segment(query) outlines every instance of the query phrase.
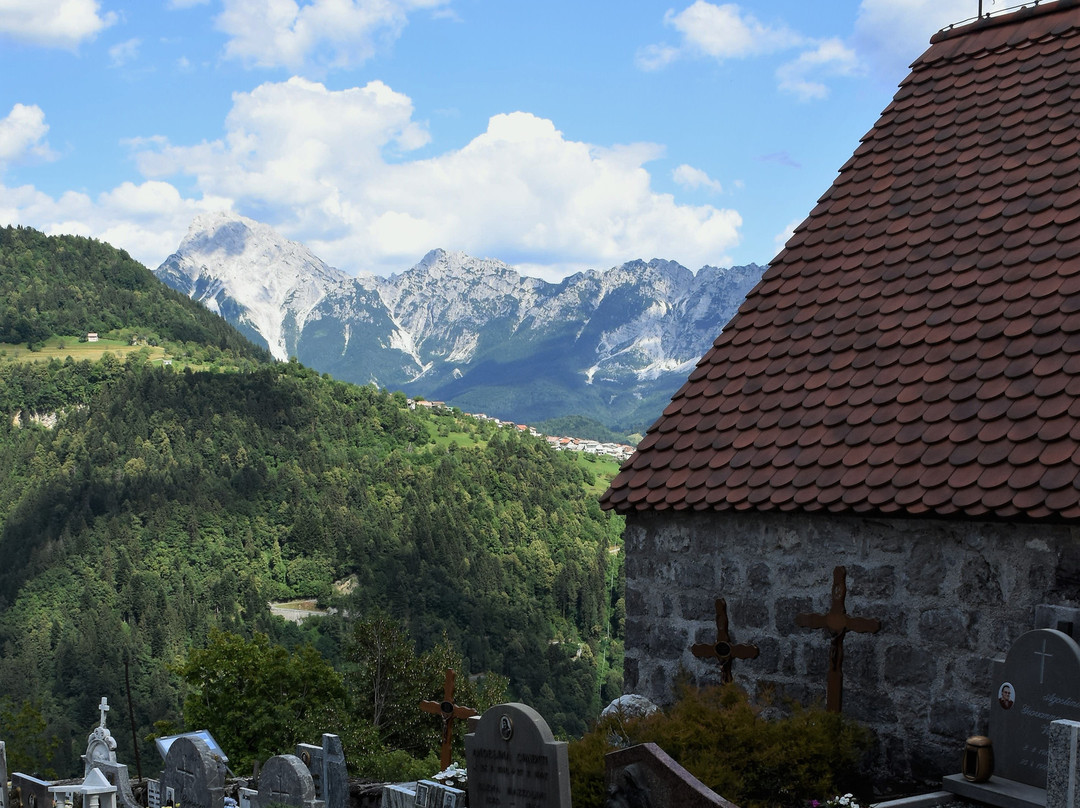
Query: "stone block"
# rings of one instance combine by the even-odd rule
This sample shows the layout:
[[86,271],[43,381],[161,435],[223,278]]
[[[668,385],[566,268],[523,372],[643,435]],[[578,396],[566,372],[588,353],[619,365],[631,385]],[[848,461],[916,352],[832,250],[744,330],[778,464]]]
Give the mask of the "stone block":
[[905,587],[911,594],[932,596],[936,597],[942,594],[943,575],[942,571],[948,569],[948,565],[944,564],[940,542],[920,542],[911,547],[911,553],[905,576]]
[[760,562],[750,566],[747,571],[747,583],[756,590],[768,589],[772,585],[771,574],[771,569],[768,563]]
[[971,615],[956,607],[943,607],[924,610],[919,617],[919,633],[922,640],[928,643],[943,644],[956,648],[971,648],[973,644]]
[[775,629],[779,636],[785,637],[806,631],[795,624],[795,616],[801,613],[810,613],[815,611],[815,604],[813,599],[808,597],[788,597],[777,599],[775,606]]
[[690,620],[699,621],[708,620],[711,624],[715,611],[715,598],[702,591],[696,591],[679,594],[679,612],[682,617]]
[[888,599],[894,596],[896,585],[896,576],[894,568],[890,565],[873,566],[853,565],[848,568],[848,596],[852,597],[872,599]]
[[885,661],[884,680],[891,687],[912,687],[917,689],[928,688],[934,680],[936,673],[937,657],[926,653],[924,648],[906,644],[896,644],[886,648],[884,654]]
[[960,579],[965,602],[976,604],[999,603],[1003,600],[1001,583],[999,573],[983,556],[968,558],[961,567]]
[[[730,627],[733,632],[743,629],[759,629],[766,628],[769,624],[769,611],[767,602],[756,598],[750,599],[728,599],[728,608]],[[754,642],[753,637],[745,632],[740,632],[739,637],[741,641]]]
[[936,735],[947,738],[954,739],[957,745],[957,750],[961,748],[966,738],[972,735],[977,728],[975,712],[971,704],[967,702],[953,699],[937,699],[931,703],[929,713],[929,730]]

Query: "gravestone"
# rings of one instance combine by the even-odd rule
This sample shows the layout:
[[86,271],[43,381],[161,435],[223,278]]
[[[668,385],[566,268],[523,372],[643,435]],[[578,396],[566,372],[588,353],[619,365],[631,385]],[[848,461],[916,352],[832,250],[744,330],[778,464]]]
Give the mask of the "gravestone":
[[88,777],[94,769],[100,770],[109,783],[117,787],[116,801],[123,808],[143,808],[132,794],[127,766],[117,762],[115,750],[117,744],[106,724],[106,714],[110,709],[106,698],[102,697],[98,706],[100,713],[99,725],[94,728],[88,736],[86,752],[82,757],[84,764],[84,777]]
[[555,741],[546,721],[533,709],[522,703],[500,704],[487,709],[476,723],[474,731],[466,735],[465,742],[468,776],[468,795],[471,808],[567,808],[571,805],[567,743]]
[[157,780],[150,779],[146,781],[147,785],[147,808],[161,808],[161,804],[160,782]]
[[52,796],[49,789],[54,783],[43,780],[22,773],[16,772],[11,775],[11,785],[13,793],[17,791],[22,808],[51,808]]
[[1080,722],[1065,720],[1058,720],[1051,723],[1048,762],[1046,808],[1075,808],[1080,802]]
[[417,783],[413,802],[411,808],[465,808],[466,802],[466,791],[430,780],[422,780]]
[[311,775],[315,786],[317,798],[325,803],[326,808],[348,808],[349,797],[348,786],[348,776],[343,748],[340,738],[335,734],[323,733],[321,747],[308,744],[298,744],[296,748],[296,756],[304,763]]
[[6,745],[4,741],[0,741],[0,808],[8,808],[8,779],[6,755]]
[[160,798],[163,805],[181,805],[185,808],[224,808],[224,788],[226,769],[225,764],[211,752],[209,745],[199,737],[183,736],[172,741],[165,759],[165,768],[160,777]]
[[313,778],[307,767],[301,759],[293,755],[278,755],[270,758],[260,771],[258,793],[249,797],[252,808],[267,808],[271,805],[288,805],[297,808],[324,808],[324,803],[317,799]]
[[1051,722],[1061,719],[1080,720],[1080,645],[1067,635],[1054,629],[1038,629],[1024,634],[1012,645],[1003,663],[995,663],[994,691],[991,695],[990,737],[994,744],[995,776],[1045,789],[1047,784],[1047,758]]

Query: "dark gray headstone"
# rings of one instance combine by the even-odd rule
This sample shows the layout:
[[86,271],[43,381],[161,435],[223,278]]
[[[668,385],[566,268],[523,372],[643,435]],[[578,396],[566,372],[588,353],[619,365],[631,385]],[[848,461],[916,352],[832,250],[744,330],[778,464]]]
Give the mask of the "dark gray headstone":
[[1080,720],[1080,646],[1066,634],[1052,629],[1039,629],[1023,634],[1011,647],[1004,662],[995,664],[994,690],[991,695],[990,736],[994,744],[995,776],[1046,789],[1048,764],[1047,759],[1051,722],[1061,719]]
[[349,799],[348,784],[348,776],[343,748],[340,738],[335,734],[323,733],[321,747],[307,744],[298,744],[296,748],[296,756],[304,762],[312,776],[315,786],[317,798],[325,802],[327,808],[348,808]]
[[6,745],[4,741],[0,741],[0,808],[8,808],[8,779],[6,753]]
[[258,793],[250,798],[252,808],[267,808],[271,805],[287,805],[299,808],[321,808],[323,803],[317,800],[313,778],[304,763],[295,755],[278,755],[269,759],[260,771]]
[[422,780],[417,783],[414,798],[411,808],[465,808],[466,802],[466,791],[429,780]]
[[493,706],[476,721],[475,730],[465,736],[469,802],[471,808],[571,808],[567,743],[555,741],[545,720],[534,709],[523,704],[514,703]]
[[160,777],[160,795],[163,805],[180,805],[186,808],[224,808],[225,764],[211,752],[209,745],[199,737],[182,736],[174,740],[170,746],[165,759],[165,768]]
[[48,788],[54,784],[22,773],[17,772],[12,774],[11,779],[12,792],[17,789],[22,808],[51,808],[52,802],[52,795]]

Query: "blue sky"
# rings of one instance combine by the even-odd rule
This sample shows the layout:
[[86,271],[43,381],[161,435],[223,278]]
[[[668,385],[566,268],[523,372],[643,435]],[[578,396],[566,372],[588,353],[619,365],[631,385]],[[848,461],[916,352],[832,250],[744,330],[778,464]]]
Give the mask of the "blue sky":
[[[386,274],[407,269],[435,246],[503,260],[527,273],[553,280],[573,271],[659,256],[691,267],[767,262],[825,190],[938,28],[975,17],[979,0],[746,0],[740,3],[632,0],[134,0],[0,0],[0,222],[106,239],[153,268],[176,248],[196,214],[223,208],[273,225],[343,270]],[[986,10],[1000,10],[1010,3],[985,1]]]

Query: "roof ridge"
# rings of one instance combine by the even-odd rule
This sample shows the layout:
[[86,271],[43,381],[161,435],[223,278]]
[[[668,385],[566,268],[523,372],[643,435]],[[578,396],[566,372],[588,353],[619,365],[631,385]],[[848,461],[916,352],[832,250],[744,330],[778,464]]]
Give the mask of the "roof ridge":
[[945,40],[963,36],[990,28],[1013,24],[1042,15],[1064,11],[1080,5],[1080,0],[1035,0],[1034,5],[1024,3],[996,11],[987,12],[981,17],[976,17],[954,23],[940,30],[930,38],[931,45]]

